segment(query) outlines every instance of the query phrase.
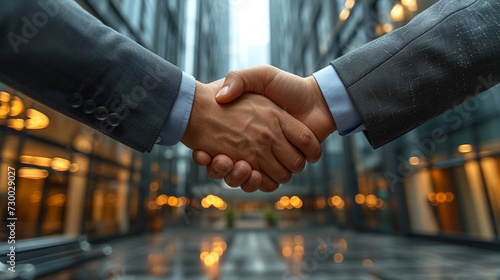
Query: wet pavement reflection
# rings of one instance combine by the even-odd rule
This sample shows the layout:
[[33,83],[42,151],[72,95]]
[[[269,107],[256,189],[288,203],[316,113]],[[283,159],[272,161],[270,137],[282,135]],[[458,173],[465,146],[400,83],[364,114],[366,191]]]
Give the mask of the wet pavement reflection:
[[274,230],[240,231],[236,230],[210,231],[199,229],[179,229],[153,235],[131,237],[111,242],[114,250],[109,257],[85,264],[41,279],[47,280],[84,279],[124,279],[235,280],[256,279],[267,280],[336,279],[340,280],[373,279],[500,279],[500,252],[461,246],[381,234],[357,233],[331,228],[310,228],[305,230]]

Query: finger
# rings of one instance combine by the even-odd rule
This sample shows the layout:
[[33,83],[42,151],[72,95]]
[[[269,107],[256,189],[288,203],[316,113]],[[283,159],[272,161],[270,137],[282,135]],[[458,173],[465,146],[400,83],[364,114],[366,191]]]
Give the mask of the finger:
[[245,161],[241,161],[243,160],[237,162],[234,166],[233,170],[225,177],[225,181],[229,186],[234,187],[238,187],[240,186],[251,177],[252,173],[252,169],[250,165]]
[[207,153],[203,151],[199,150],[194,150],[192,153],[192,157],[195,163],[201,166],[206,166],[210,164],[212,160],[212,157]]
[[279,185],[278,183],[271,179],[268,175],[264,173],[263,175],[261,172],[262,176],[262,184],[259,190],[263,192],[272,192],[278,189]]
[[[290,181],[292,177],[292,173],[284,166],[274,157],[268,157],[265,161],[260,163],[261,171],[262,171],[271,179],[275,182],[279,184],[285,184]],[[275,155],[270,155],[273,156]]]
[[232,102],[244,93],[249,92],[265,95],[265,89],[267,85],[280,70],[271,66],[261,66],[235,71],[231,71],[226,77],[220,91],[216,96],[216,101],[222,104]]
[[282,112],[287,115],[285,115],[280,119],[280,123],[283,134],[289,142],[297,148],[306,158],[310,162],[316,162],[320,159],[322,152],[322,148],[321,144],[311,130],[301,122],[289,115],[285,112]]
[[279,137],[277,142],[273,144],[272,148],[272,152],[275,156],[278,161],[291,172],[294,174],[300,173],[304,169],[306,161],[304,155],[297,150],[294,146],[290,144],[283,134],[281,137]]
[[260,172],[255,170],[252,170],[252,173],[249,179],[241,185],[241,189],[246,192],[254,192],[259,189],[262,184],[262,176]]
[[230,173],[234,166],[233,162],[230,158],[225,155],[217,155],[207,167],[207,172],[210,177],[215,180],[217,180],[221,179],[225,177]]

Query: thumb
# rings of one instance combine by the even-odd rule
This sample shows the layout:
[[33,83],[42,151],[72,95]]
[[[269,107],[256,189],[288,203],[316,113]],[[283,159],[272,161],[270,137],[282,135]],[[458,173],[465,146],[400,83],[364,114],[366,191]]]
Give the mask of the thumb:
[[242,78],[239,72],[235,71],[231,71],[226,77],[223,84],[221,90],[217,93],[216,97],[216,101],[221,104],[229,103],[235,100],[248,90],[245,87],[245,83]]
[[226,77],[221,89],[216,97],[216,101],[222,104],[234,101],[244,93],[249,92],[264,95],[266,94],[266,88],[274,76],[276,76],[280,69],[268,65],[264,65],[230,72]]

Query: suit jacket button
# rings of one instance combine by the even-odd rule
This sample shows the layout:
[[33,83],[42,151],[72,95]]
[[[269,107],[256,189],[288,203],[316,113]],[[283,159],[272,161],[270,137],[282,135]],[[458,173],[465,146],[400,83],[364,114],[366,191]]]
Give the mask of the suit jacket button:
[[92,100],[86,100],[83,104],[83,111],[87,114],[91,114],[95,111],[96,107],[96,103]]
[[122,118],[121,117],[118,113],[112,113],[108,116],[107,120],[110,125],[114,127],[118,126],[121,122]]
[[79,93],[75,93],[70,96],[70,103],[71,107],[75,108],[79,108],[83,103],[83,98]]
[[94,112],[94,117],[98,120],[105,120],[108,116],[108,109],[105,107],[101,106],[97,108],[96,108]]

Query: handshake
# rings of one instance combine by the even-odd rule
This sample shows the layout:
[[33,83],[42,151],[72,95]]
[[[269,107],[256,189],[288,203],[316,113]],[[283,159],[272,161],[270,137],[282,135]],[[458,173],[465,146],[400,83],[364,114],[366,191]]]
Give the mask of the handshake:
[[208,84],[197,83],[190,120],[181,142],[193,150],[193,159],[197,164],[205,166],[210,177],[214,179],[224,179],[229,186],[234,187],[241,186],[242,190],[249,192],[260,190],[266,192],[272,192],[282,184],[289,182],[293,174],[301,172],[305,166],[305,161],[314,162],[319,160],[322,150],[320,143],[336,130],[336,125],[329,108],[314,77],[302,78],[270,66],[258,67],[230,72],[225,79]]

